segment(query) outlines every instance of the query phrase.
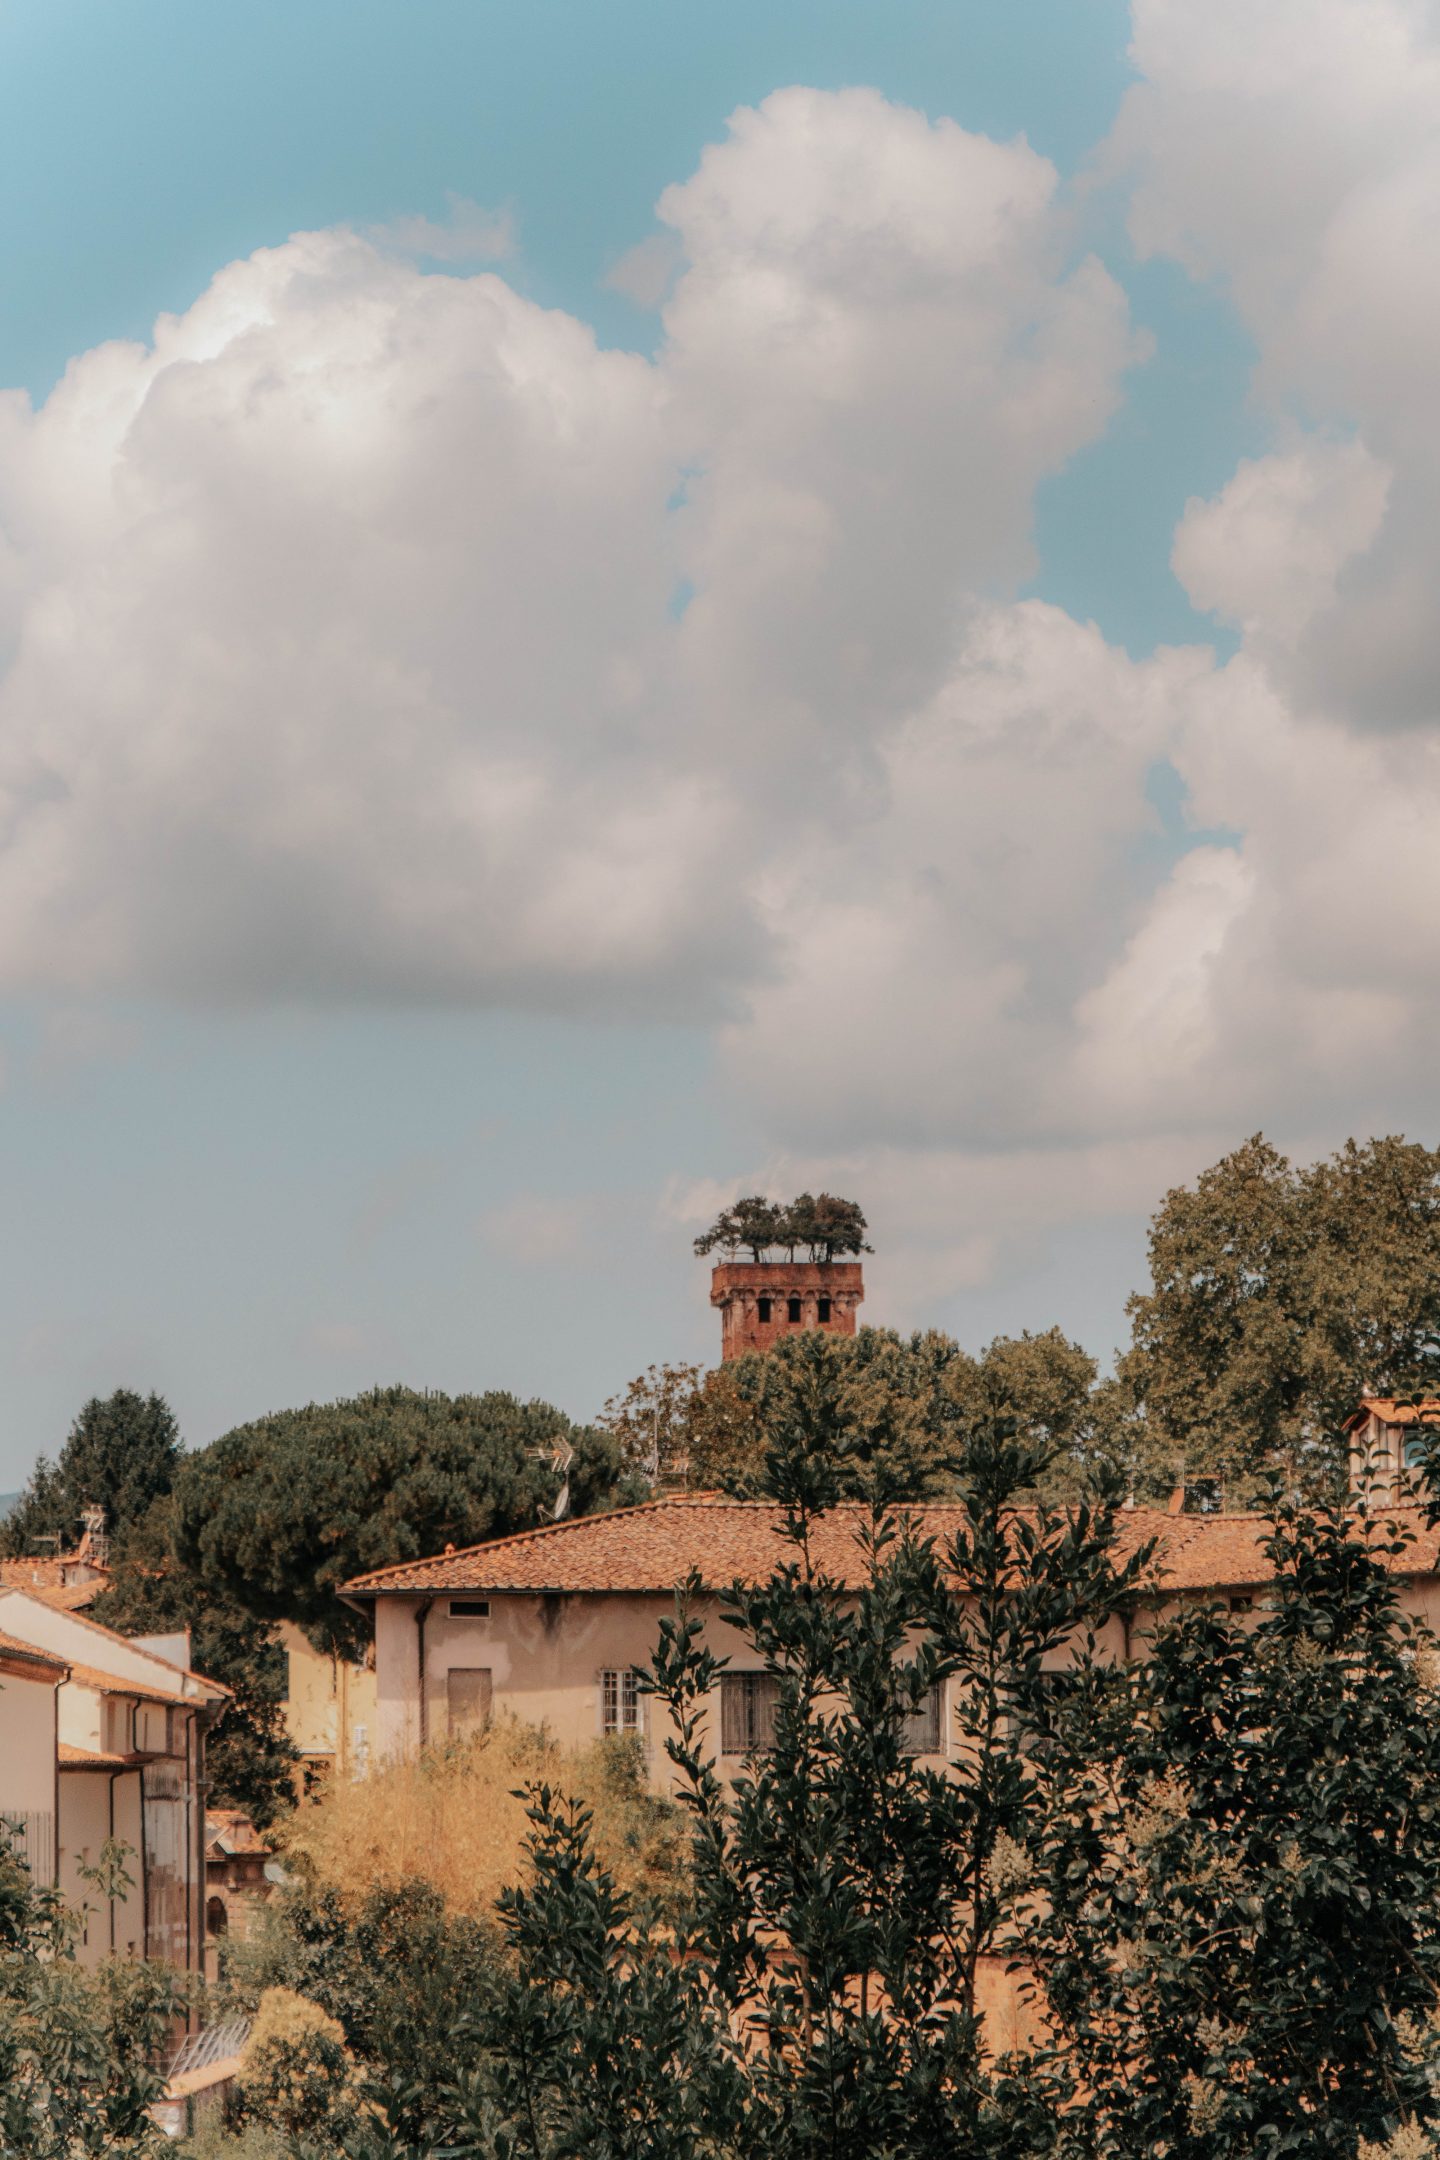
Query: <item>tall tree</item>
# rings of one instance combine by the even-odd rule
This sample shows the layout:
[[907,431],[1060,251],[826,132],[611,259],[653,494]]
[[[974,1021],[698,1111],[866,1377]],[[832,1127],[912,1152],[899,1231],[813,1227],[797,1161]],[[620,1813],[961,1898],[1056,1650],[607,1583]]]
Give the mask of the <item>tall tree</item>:
[[1131,1299],[1132,1346],[1120,1362],[1119,1380],[1142,1419],[1134,1428],[1135,1457],[1141,1485],[1158,1492],[1184,1473],[1220,1476],[1242,1500],[1272,1466],[1294,1478],[1332,1478],[1344,1463],[1340,1428],[1364,1391],[1405,1392],[1434,1378],[1440,1330],[1440,1153],[1394,1137],[1347,1144],[1329,1160],[1298,1169],[1257,1134],[1186,1187],[1169,1193],[1151,1225],[1151,1289]]
[[[677,1942],[650,1937],[641,1914],[597,1862],[586,1818],[544,1789],[534,1792],[531,1883],[501,1899],[517,1965],[492,2017],[496,2093],[516,2160],[586,2153],[720,2160],[747,2149],[785,2160],[1016,2160],[1045,2151],[1066,2081],[1061,2065],[1046,2080],[983,2031],[981,1975],[1021,1948],[1032,1914],[1022,1853],[1045,1809],[1049,1773],[1033,1741],[1041,1664],[1077,1627],[1125,1600],[1135,1571],[1112,1565],[1109,1513],[1035,1523],[1012,1506],[1041,1465],[995,1425],[972,1435],[963,1464],[961,1525],[942,1551],[915,1539],[881,1506],[864,1533],[865,1579],[857,1595],[842,1595],[813,1558],[812,1527],[837,1493],[832,1450],[782,1438],[767,1476],[786,1509],[787,1558],[770,1580],[733,1592],[726,1612],[773,1691],[771,1729],[730,1789],[716,1775],[707,1720],[721,1671],[687,1605],[663,1631],[651,1684],[679,1735],[670,1753],[694,1822],[694,1915]],[[945,1682],[956,1720],[947,1767],[919,1760],[926,1702]]]
[[1440,2119],[1440,1840],[1440,1724],[1435,1715],[1440,1646],[1427,1628],[1400,1615],[1395,1590],[1407,1539],[1390,1528],[1357,1525],[1338,1503],[1311,1510],[1271,1493],[1274,1590],[1253,1614],[1190,1604],[1152,1630],[1137,1664],[1081,1668],[1053,1703],[1044,1743],[1051,1799],[1040,1834],[1027,1836],[1037,1969],[1059,2051],[1076,2078],[1069,2155],[1166,2153],[1174,2160],[1351,2159],[1355,2153],[1430,2154]]
[[351,1400],[281,1412],[236,1429],[186,1460],[175,1490],[174,1541],[178,1559],[208,1588],[262,1620],[293,1620],[321,1647],[353,1651],[365,1641],[366,1625],[334,1596],[339,1583],[364,1570],[536,1526],[556,1511],[568,1464],[572,1487],[593,1505],[609,1499],[609,1484],[588,1476],[597,1450],[592,1435],[549,1405],[498,1392],[454,1398],[392,1386]]
[[904,1337],[892,1330],[861,1328],[853,1338],[807,1329],[782,1338],[770,1351],[748,1353],[708,1373],[702,1385],[683,1396],[677,1418],[676,1451],[688,1458],[688,1483],[751,1496],[765,1492],[769,1460],[776,1447],[808,1432],[813,1446],[827,1450],[844,1493],[865,1498],[882,1485],[914,1501],[951,1491],[965,1431],[1005,1416],[1037,1451],[1047,1492],[1074,1491],[1108,1452],[1096,1413],[1095,1361],[1058,1331],[996,1338],[975,1358],[936,1330]]
[[171,1491],[182,1452],[176,1419],[164,1399],[153,1392],[147,1398],[121,1388],[105,1399],[93,1398],[82,1407],[54,1465],[41,1456],[19,1501],[0,1527],[0,1548],[11,1555],[45,1551],[54,1540],[69,1549],[79,1537],[82,1511],[94,1505],[103,1510],[106,1529],[113,1534],[140,1520],[155,1499]]
[[201,1580],[175,1553],[173,1497],[166,1495],[155,1501],[146,1515],[119,1535],[112,1551],[111,1581],[92,1609],[93,1618],[125,1635],[160,1634],[189,1629],[192,1666],[231,1689],[231,1699],[207,1743],[207,1771],[215,1801],[243,1809],[261,1829],[268,1826],[292,1798],[297,1754],[285,1730],[283,1708],[287,1690],[286,1658],[271,1625],[254,1617],[230,1595]]

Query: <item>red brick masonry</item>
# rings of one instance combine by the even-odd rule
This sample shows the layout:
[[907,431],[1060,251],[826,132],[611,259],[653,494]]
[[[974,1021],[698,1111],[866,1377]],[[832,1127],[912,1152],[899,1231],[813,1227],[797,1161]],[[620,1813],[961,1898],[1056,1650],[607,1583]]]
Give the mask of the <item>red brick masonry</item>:
[[863,1269],[858,1262],[823,1263],[725,1262],[714,1267],[710,1299],[722,1312],[722,1360],[728,1360],[750,1350],[767,1350],[788,1334],[814,1328],[849,1337],[856,1332],[856,1311],[864,1296]]

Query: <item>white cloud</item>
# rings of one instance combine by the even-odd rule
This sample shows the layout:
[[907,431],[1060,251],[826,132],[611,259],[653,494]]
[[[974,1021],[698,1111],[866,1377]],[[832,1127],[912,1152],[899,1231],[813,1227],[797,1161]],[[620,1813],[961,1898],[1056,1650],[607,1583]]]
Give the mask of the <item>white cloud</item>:
[[532,1193],[522,1193],[482,1215],[480,1227],[486,1242],[498,1256],[526,1266],[542,1266],[575,1259],[586,1248],[592,1213],[591,1203],[583,1199],[558,1198]]
[[491,211],[469,199],[450,192],[447,218],[437,221],[420,214],[404,215],[368,228],[367,236],[376,246],[411,258],[456,264],[506,260],[515,253],[516,241],[514,214],[508,207]]

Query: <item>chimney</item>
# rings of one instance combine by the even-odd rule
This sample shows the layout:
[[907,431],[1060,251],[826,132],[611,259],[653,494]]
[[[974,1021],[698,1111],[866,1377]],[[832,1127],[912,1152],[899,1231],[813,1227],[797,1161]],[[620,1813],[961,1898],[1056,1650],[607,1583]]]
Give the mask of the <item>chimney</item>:
[[714,1266],[710,1302],[722,1311],[722,1361],[727,1361],[752,1350],[765,1351],[790,1334],[812,1329],[853,1338],[857,1327],[856,1312],[864,1297],[863,1270],[859,1261],[785,1262],[724,1262]]

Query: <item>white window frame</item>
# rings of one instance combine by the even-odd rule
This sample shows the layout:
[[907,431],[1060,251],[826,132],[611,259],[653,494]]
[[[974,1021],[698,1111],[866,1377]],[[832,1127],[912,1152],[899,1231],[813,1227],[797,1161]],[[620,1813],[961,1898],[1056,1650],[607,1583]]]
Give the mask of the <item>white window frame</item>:
[[633,1667],[609,1667],[600,1669],[598,1689],[598,1722],[601,1736],[643,1738],[646,1730],[646,1697],[641,1687],[638,1670]]

